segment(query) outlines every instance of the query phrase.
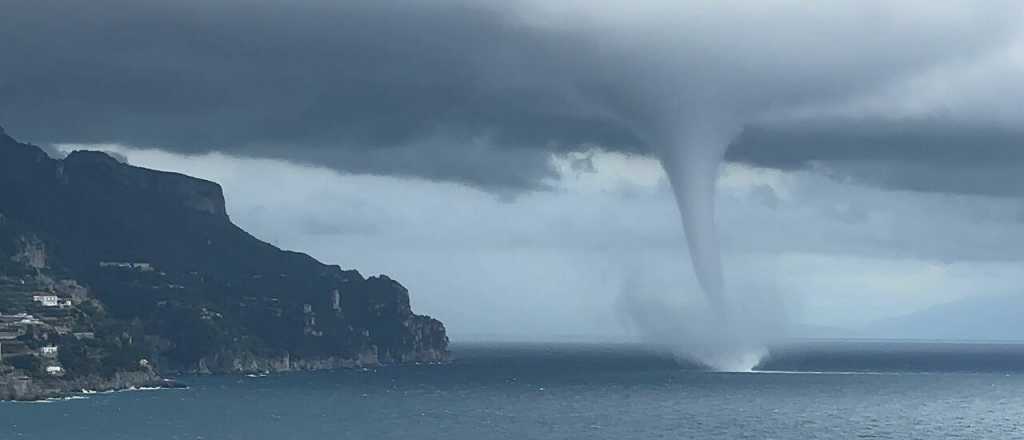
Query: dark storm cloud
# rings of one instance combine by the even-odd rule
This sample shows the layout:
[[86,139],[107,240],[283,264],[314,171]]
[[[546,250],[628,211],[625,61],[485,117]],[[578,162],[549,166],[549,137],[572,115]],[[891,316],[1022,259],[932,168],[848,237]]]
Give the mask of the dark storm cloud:
[[0,119],[13,134],[35,142],[113,142],[166,148],[189,153],[218,149],[322,163],[342,169],[463,180],[482,185],[530,186],[547,174],[546,151],[589,142],[627,148],[640,144],[631,131],[602,113],[598,92],[584,99],[575,89],[590,87],[585,80],[563,83],[564,54],[584,49],[585,42],[518,28],[497,14],[501,11],[450,2],[360,2],[287,4],[271,2],[160,2],[110,0],[90,2],[6,2],[0,24]]
[[1024,130],[1013,127],[959,123],[941,119],[891,120],[863,119],[849,120],[804,121],[748,127],[732,144],[727,154],[729,160],[761,166],[788,170],[814,167],[842,179],[848,179],[895,189],[1007,196],[1024,195]]
[[[531,0],[490,3],[453,0],[421,1],[152,1],[100,0],[85,2],[7,0],[0,14],[0,120],[15,137],[38,143],[119,143],[191,153],[216,151],[313,163],[341,170],[464,182],[490,188],[537,188],[552,174],[549,153],[598,147],[646,154],[683,120],[696,116],[741,120],[790,105],[849,97],[953,58],[966,59],[999,44],[1017,23],[1006,12],[1014,3],[992,2],[982,8],[954,2],[943,7],[892,6],[885,2],[836,3],[827,7],[793,8],[785,2],[742,5],[639,1],[627,8],[611,3],[565,1],[568,12]],[[779,159],[766,158],[767,150],[738,157],[756,163],[805,163],[806,152],[783,150]]]

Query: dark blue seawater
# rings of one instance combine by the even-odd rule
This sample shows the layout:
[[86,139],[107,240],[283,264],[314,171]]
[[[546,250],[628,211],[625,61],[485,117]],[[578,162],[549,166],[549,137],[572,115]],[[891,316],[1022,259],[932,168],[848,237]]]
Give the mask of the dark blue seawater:
[[866,343],[848,344],[820,343],[779,350],[763,367],[812,372],[714,373],[679,365],[672,358],[629,346],[528,345],[459,346],[453,350],[458,359],[451,365],[390,368],[376,370],[286,374],[266,377],[184,377],[188,390],[142,391],[92,395],[85,399],[42,403],[0,403],[0,439],[132,440],[197,439],[279,440],[296,439],[596,439],[1005,439],[1024,438],[1024,347],[1016,345],[918,344]]

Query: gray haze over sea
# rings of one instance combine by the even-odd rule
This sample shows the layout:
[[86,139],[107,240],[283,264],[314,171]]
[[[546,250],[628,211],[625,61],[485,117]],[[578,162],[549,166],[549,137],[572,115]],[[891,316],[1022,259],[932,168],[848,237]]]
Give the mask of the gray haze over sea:
[[775,372],[731,373],[712,372],[681,364],[670,357],[630,345],[457,345],[452,352],[458,358],[449,366],[426,365],[372,370],[284,374],[261,377],[182,377],[190,389],[93,394],[80,399],[39,403],[0,403],[0,435],[1,439],[168,439],[435,439],[835,439],[858,438],[907,439],[1024,439],[1024,346],[1009,344],[968,344],[850,342],[805,344],[778,351],[760,367]]

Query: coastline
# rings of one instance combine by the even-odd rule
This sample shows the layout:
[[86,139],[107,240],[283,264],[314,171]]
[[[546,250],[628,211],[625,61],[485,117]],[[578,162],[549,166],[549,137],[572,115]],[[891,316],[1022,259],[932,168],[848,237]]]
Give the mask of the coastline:
[[135,371],[133,372],[118,372],[108,378],[93,376],[72,379],[54,378],[37,378],[22,376],[0,378],[0,401],[44,401],[52,399],[63,399],[86,394],[137,389],[170,388],[182,388],[186,386],[174,380],[164,378],[152,371]]
[[[286,354],[275,357],[261,357],[248,352],[237,353],[223,352],[200,360],[197,368],[181,371],[171,370],[169,375],[258,376],[296,372],[361,369],[423,364],[442,365],[450,362],[449,351],[427,350],[407,354],[396,360],[386,356],[382,359],[374,349],[364,351],[353,357],[334,356],[314,358],[297,358]],[[96,376],[68,379],[58,377],[36,378],[24,376],[0,377],[0,402],[45,402],[57,400],[69,400],[100,393],[158,389],[177,389],[188,388],[187,384],[162,376],[151,369],[145,371],[119,372],[108,378]]]
[[280,373],[288,372],[372,368],[429,363],[434,364],[443,364],[449,362],[450,354],[447,350],[430,349],[407,352],[396,358],[386,353],[382,355],[375,345],[352,356],[325,356],[304,358],[285,353],[278,356],[261,356],[248,351],[223,351],[201,358],[195,367],[184,370],[169,368],[163,370],[181,374],[218,375]]

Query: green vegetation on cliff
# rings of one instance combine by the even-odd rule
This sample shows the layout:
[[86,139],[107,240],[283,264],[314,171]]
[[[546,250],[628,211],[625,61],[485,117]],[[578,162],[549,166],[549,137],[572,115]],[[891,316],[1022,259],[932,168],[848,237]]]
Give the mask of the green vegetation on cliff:
[[[322,264],[308,255],[281,250],[253,237],[229,221],[220,185],[191,177],[130,166],[99,152],[78,151],[61,160],[53,159],[35,146],[18,143],[0,131],[0,316],[0,341],[4,358],[0,365],[29,375],[106,376],[125,371],[157,369],[183,371],[239,371],[345,365],[445,361],[448,339],[440,321],[411,312],[407,289],[385,276],[367,278],[355,271]],[[60,305],[46,305],[39,296],[54,296]],[[58,348],[56,353],[42,354],[49,346]],[[61,366],[59,374],[46,367]]]

